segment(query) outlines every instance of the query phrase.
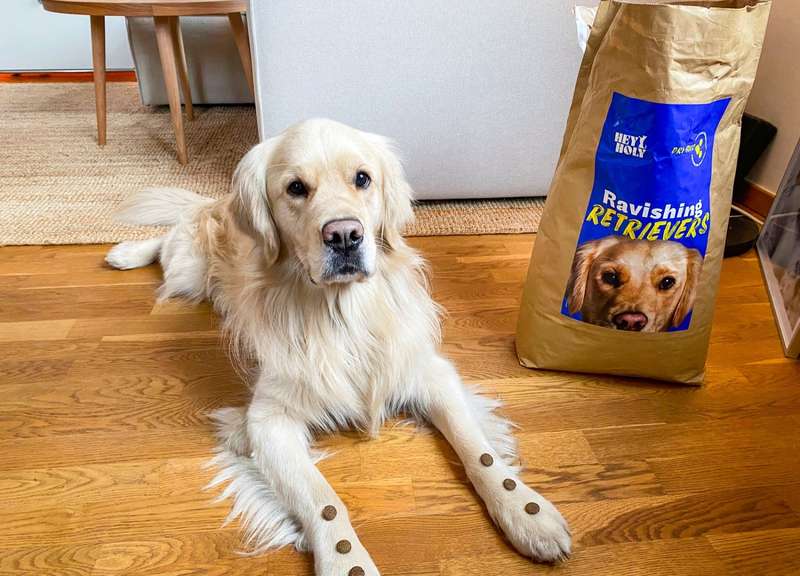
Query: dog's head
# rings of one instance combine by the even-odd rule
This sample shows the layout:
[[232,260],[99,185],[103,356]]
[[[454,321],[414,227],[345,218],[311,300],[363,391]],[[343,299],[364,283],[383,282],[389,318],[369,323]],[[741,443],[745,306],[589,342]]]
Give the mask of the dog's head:
[[581,244],[576,253],[567,290],[567,302],[570,313],[581,312],[583,320],[590,323],[630,331],[656,332],[679,326],[694,306],[696,288],[703,260],[699,252],[672,241],[631,240],[612,236]]
[[297,124],[279,135],[256,146],[240,162],[233,179],[233,210],[239,226],[254,238],[264,251],[269,265],[281,258],[292,258],[314,284],[334,284],[368,279],[374,272],[382,252],[392,250],[400,242],[403,225],[412,217],[410,187],[405,178],[400,162],[387,138],[357,130],[331,120],[315,119]]

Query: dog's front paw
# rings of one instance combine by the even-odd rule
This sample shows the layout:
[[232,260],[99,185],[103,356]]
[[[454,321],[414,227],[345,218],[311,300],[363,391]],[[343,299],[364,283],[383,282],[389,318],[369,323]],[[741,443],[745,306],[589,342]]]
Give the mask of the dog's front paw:
[[315,572],[317,576],[380,576],[380,572],[355,534],[353,531],[345,537],[336,536],[331,532],[320,538],[316,538],[312,548],[315,561]]
[[504,482],[504,493],[497,493],[493,503],[488,510],[495,523],[502,529],[508,539],[521,554],[542,562],[558,562],[569,556],[571,549],[571,536],[566,521],[554,506],[546,499],[520,481],[508,478]]

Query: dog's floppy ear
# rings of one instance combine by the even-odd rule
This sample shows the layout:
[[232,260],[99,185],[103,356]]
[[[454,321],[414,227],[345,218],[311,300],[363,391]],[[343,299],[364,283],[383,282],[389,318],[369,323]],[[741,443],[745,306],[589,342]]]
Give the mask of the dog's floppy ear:
[[599,254],[608,247],[621,241],[621,237],[613,236],[608,236],[595,240],[585,242],[578,247],[575,254],[566,293],[569,313],[574,314],[580,310],[583,306],[589,279],[589,273],[592,265]]
[[689,249],[687,252],[687,262],[686,279],[679,299],[671,319],[671,326],[676,327],[681,325],[693,307],[695,302],[696,290],[698,284],[703,262],[702,257],[699,251],[695,249]]
[[589,271],[599,250],[600,240],[586,242],[579,246],[575,253],[570,276],[566,291],[568,308],[570,314],[574,314],[582,308],[584,302]]
[[269,264],[275,263],[279,252],[279,235],[271,214],[267,192],[267,173],[271,155],[278,141],[278,136],[254,146],[239,163],[233,175],[232,184],[233,199],[232,208],[234,218],[238,226],[246,233],[255,238],[263,249]]
[[385,246],[390,249],[394,248],[401,240],[404,227],[414,217],[411,203],[413,192],[405,176],[404,170],[393,143],[387,138],[374,134],[365,134],[380,158],[382,176],[381,189],[383,193],[383,209],[381,229],[381,237]]

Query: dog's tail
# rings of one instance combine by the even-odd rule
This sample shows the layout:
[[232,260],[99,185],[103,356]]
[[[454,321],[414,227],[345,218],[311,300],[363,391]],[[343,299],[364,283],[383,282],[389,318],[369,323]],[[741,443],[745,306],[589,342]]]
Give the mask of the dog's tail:
[[158,226],[159,225],[174,225],[179,221],[182,215],[192,210],[213,202],[214,200],[180,188],[163,187],[161,188],[150,188],[136,194],[119,206],[115,215],[115,219],[121,222],[129,224]]
[[[204,197],[187,190],[178,188],[150,188],[133,196],[120,205],[115,214],[115,219],[123,223],[140,225],[163,226],[177,225],[181,218],[190,217],[200,208],[214,201],[210,198]],[[147,266],[158,259],[165,237],[158,237],[144,240],[124,241],[114,247],[106,256],[106,262],[111,266],[118,269],[129,269]]]

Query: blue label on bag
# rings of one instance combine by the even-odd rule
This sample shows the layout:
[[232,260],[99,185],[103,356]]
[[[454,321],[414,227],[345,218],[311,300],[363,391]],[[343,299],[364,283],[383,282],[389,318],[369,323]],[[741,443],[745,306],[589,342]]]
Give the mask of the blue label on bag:
[[709,193],[712,173],[714,141],[717,128],[729,102],[729,98],[703,104],[664,104],[637,99],[614,93],[604,125],[596,154],[594,183],[582,226],[561,313],[578,320],[619,330],[649,332],[684,330],[689,327],[696,288],[706,251],[711,221]]

